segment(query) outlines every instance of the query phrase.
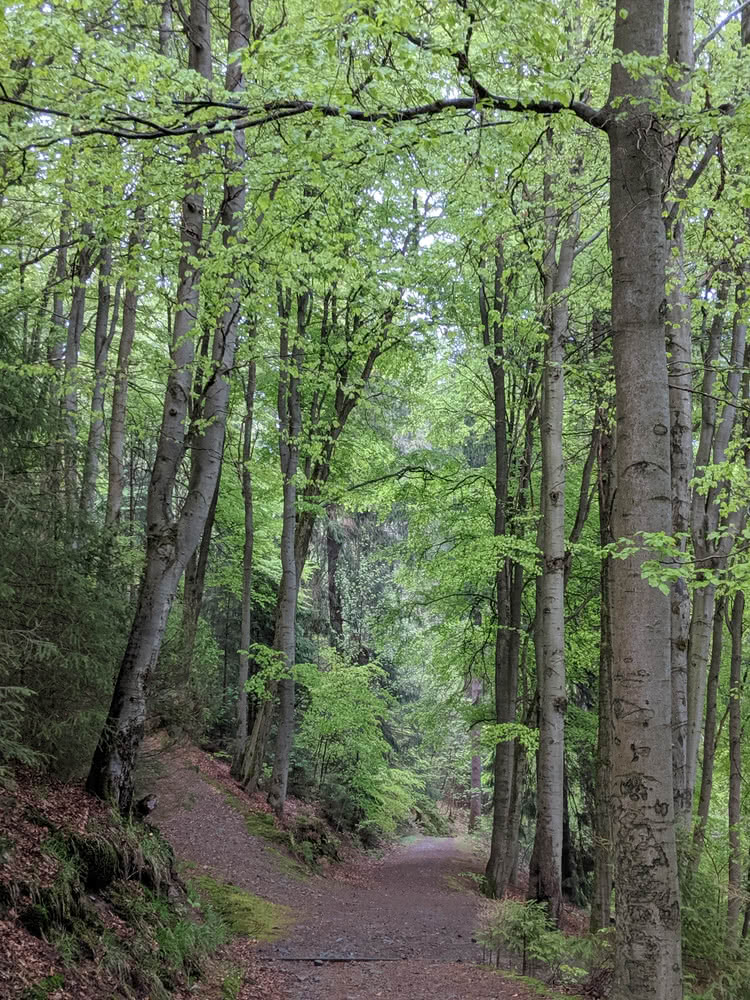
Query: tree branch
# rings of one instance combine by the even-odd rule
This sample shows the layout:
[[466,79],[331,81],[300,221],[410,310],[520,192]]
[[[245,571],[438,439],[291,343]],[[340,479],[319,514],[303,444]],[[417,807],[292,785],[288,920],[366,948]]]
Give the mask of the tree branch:
[[707,46],[723,29],[730,21],[745,10],[750,4],[750,0],[745,0],[721,20],[701,41],[695,49],[693,55],[694,62],[696,62]]

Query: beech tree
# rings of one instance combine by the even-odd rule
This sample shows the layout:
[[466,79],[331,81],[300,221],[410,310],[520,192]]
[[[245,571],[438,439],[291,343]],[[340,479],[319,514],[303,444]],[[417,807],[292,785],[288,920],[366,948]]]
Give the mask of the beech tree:
[[[221,461],[228,397],[227,374],[233,363],[236,334],[236,304],[216,323],[211,358],[212,378],[204,389],[205,399],[200,425],[192,430],[192,464],[188,495],[177,513],[173,513],[175,484],[187,445],[187,419],[195,353],[194,327],[198,310],[204,203],[202,190],[193,185],[183,200],[181,218],[183,249],[179,270],[180,281],[172,337],[173,370],[168,381],[161,430],[148,496],[146,560],[135,616],[104,729],[96,749],[87,783],[89,790],[129,812],[132,800],[135,762],[144,731],[146,707],[146,685],[158,657],[167,617],[186,564],[200,540]],[[208,81],[213,75],[209,9],[206,0],[192,0],[188,38],[190,68]],[[247,8],[241,3],[232,3],[234,49],[230,48],[230,74],[234,74],[231,57],[235,49],[247,44]],[[237,188],[226,198],[225,226],[231,235],[236,226],[232,197],[237,197]],[[197,163],[204,154],[199,138],[191,142],[190,158]]]

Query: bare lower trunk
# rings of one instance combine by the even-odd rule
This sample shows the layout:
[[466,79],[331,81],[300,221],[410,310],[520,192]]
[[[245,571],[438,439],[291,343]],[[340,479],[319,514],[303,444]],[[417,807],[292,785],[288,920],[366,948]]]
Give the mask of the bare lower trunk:
[[[600,571],[600,630],[598,716],[595,804],[593,827],[594,873],[589,932],[594,933],[610,926],[611,902],[614,868],[614,848],[610,811],[612,756],[611,736],[612,662],[612,646],[610,604],[610,559],[602,559]],[[613,441],[607,430],[606,416],[602,415],[599,460],[599,480],[598,487],[600,544],[604,547],[612,541],[609,516],[614,490],[612,459]]]
[[273,717],[274,703],[277,691],[277,684],[273,682],[267,686],[266,698],[259,703],[253,722],[253,726],[244,746],[242,761],[242,782],[248,794],[252,795],[257,789],[261,778],[266,746],[270,731]]
[[64,454],[65,458],[65,488],[67,509],[71,513],[78,493],[77,475],[78,457],[78,435],[77,422],[80,342],[84,324],[87,284],[91,271],[91,249],[89,243],[92,233],[91,224],[84,224],[81,228],[82,239],[73,273],[73,288],[67,330],[65,353],[65,390],[63,401],[65,436]]
[[[503,345],[503,320],[507,310],[507,301],[503,287],[504,261],[502,243],[499,238],[495,245],[494,278],[491,298],[483,284],[480,290],[480,311],[483,324],[483,342],[492,379],[495,456],[495,494],[494,535],[497,539],[505,534],[508,485],[507,415]],[[511,820],[514,771],[514,743],[505,739],[497,744],[494,757],[493,820],[490,856],[486,870],[487,886],[492,895],[501,897],[507,888],[512,860],[510,847],[512,839]],[[495,717],[498,724],[516,721],[517,663],[515,672],[510,661],[509,648],[511,563],[506,559],[496,573],[494,582],[496,619],[494,678],[495,682]]]
[[514,764],[511,803],[509,812],[507,848],[509,861],[507,867],[507,886],[516,887],[519,883],[520,843],[520,829],[523,793],[526,785],[528,774],[528,760],[525,749],[517,740],[514,750]]
[[211,539],[218,502],[221,479],[221,468],[220,468],[209,506],[200,544],[189,559],[185,569],[182,624],[181,667],[181,687],[185,687],[190,683],[195,646],[204,593]]
[[[299,394],[299,373],[302,351],[299,339],[304,331],[303,317],[307,315],[307,295],[299,294],[297,302],[297,320],[294,346],[290,351],[287,328],[289,313],[289,301],[280,312],[282,317],[281,334],[281,367],[278,406],[280,429],[279,449],[283,484],[283,520],[281,544],[282,574],[277,603],[274,639],[274,649],[280,654],[285,672],[279,682],[279,717],[276,746],[268,800],[277,815],[282,817],[285,804],[294,725],[295,686],[293,672],[295,661],[296,637],[295,633],[298,583],[295,553],[295,533],[297,510],[296,476],[298,468],[299,440],[301,421]],[[284,295],[279,293],[280,304]]]
[[703,847],[712,794],[717,735],[717,701],[722,655],[724,619],[726,600],[723,596],[717,600],[714,613],[713,634],[711,649],[711,660],[707,688],[703,751],[703,758],[697,820],[693,836],[693,847],[690,863],[691,873],[697,872]]
[[94,381],[80,503],[81,511],[89,516],[94,508],[101,450],[105,428],[105,396],[109,350],[117,327],[123,278],[118,279],[115,289],[111,323],[109,317],[111,292],[109,279],[112,265],[111,245],[103,247],[99,270],[98,298],[94,337]]
[[[472,725],[470,732],[471,760],[470,787],[470,802],[468,828],[470,832],[477,828],[481,814],[482,798],[481,777],[482,773],[481,758],[481,728],[478,722]],[[473,677],[470,684],[469,696],[472,706],[478,706],[481,700],[482,684],[481,680]]]
[[[684,561],[690,524],[691,499],[690,487],[693,476],[692,399],[692,345],[691,300],[686,288],[683,229],[678,206],[673,206],[678,216],[667,235],[669,241],[668,258],[672,265],[667,303],[666,333],[668,357],[672,502],[672,526]],[[673,789],[676,822],[682,826],[689,826],[692,810],[692,788],[688,782],[687,751],[688,700],[687,694],[690,597],[685,580],[676,580],[671,587],[671,647],[673,762]],[[668,56],[674,72],[668,83],[673,99],[685,105],[690,104],[689,75],[694,66],[693,49],[694,0],[670,0],[668,10]],[[673,207],[667,204],[665,214],[670,217]],[[684,182],[679,178],[674,185],[680,190]]]
[[183,568],[175,559],[173,553],[165,552],[157,539],[152,539],[147,550],[146,569],[139,594],[136,614],[120,669],[105,727],[100,737],[92,762],[87,784],[88,790],[98,797],[115,805],[124,813],[129,813],[132,807],[134,771],[145,728],[147,686],[159,654],[169,611]]
[[728,900],[726,944],[730,952],[737,948],[739,941],[739,920],[742,898],[741,882],[742,878],[741,817],[742,777],[742,749],[741,745],[742,731],[741,709],[743,620],[744,614],[744,593],[740,590],[733,600],[731,622],[731,658],[729,714],[729,792],[728,799],[729,855],[727,895]]
[[[612,560],[613,709],[612,810],[615,843],[616,933],[613,1000],[680,1000],[682,995],[680,913],[672,776],[671,616],[669,598],[644,581],[641,570],[648,553],[642,550],[626,559]],[[664,158],[661,128],[649,103],[659,89],[648,71],[634,80],[620,62],[613,63],[610,100],[620,102],[618,112],[607,128],[610,145],[610,237],[612,256],[612,313],[617,419],[617,490],[613,525],[615,538],[637,538],[639,532],[672,532],[669,424],[669,392],[665,351],[666,251],[662,209]],[[659,59],[663,50],[663,4],[647,0],[616,0],[614,47],[620,51]]]
[[248,378],[245,395],[246,403],[246,414],[243,428],[241,482],[244,512],[243,574],[241,610],[240,658],[238,684],[237,724],[231,774],[238,780],[242,779],[242,768],[245,744],[248,734],[248,699],[247,684],[249,672],[252,613],[253,555],[254,541],[254,511],[251,462],[255,389],[256,385],[256,363],[253,359],[249,365]]
[[[105,525],[114,532],[119,527],[125,483],[124,455],[128,398],[130,357],[135,336],[138,300],[137,279],[131,276],[127,281],[124,298],[122,327],[119,345],[111,410],[108,455],[108,486]],[[140,207],[136,209],[134,226],[128,241],[127,259],[130,266],[136,258],[141,244],[144,210]]]
[[340,530],[335,520],[336,505],[329,504],[327,508],[328,520],[326,535],[329,620],[335,643],[341,643],[343,636],[343,617],[341,596],[337,585],[336,570],[341,547]]
[[561,873],[563,842],[564,780],[564,720],[567,703],[565,673],[564,617],[565,565],[565,466],[562,441],[564,402],[564,347],[568,329],[568,309],[567,294],[571,279],[577,233],[577,217],[573,217],[570,234],[562,241],[558,260],[557,245],[560,220],[552,202],[552,180],[548,175],[545,179],[545,211],[547,234],[547,251],[544,262],[548,339],[546,344],[542,380],[541,433],[542,470],[541,517],[542,528],[541,549],[542,568],[537,619],[536,642],[540,651],[538,682],[540,705],[536,830],[534,851],[536,862],[529,886],[529,895],[547,905],[550,918],[557,924],[562,924],[563,908]]

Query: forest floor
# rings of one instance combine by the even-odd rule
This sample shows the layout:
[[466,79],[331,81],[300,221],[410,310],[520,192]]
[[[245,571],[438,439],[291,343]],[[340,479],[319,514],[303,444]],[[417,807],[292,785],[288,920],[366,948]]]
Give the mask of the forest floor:
[[[198,751],[183,749],[161,758],[160,775],[152,782],[160,801],[151,819],[170,840],[187,871],[203,872],[220,881],[235,885],[290,909],[275,941],[260,943],[252,953],[238,1000],[248,1000],[262,994],[264,1000],[433,1000],[529,1000],[533,997],[559,995],[479,965],[482,951],[473,939],[482,903],[470,873],[480,873],[482,864],[468,838],[409,837],[376,856],[352,852],[340,865],[330,866],[323,876],[303,869],[279,846],[254,833],[243,803],[250,802],[232,781],[225,765]],[[258,795],[252,807],[261,805]]]

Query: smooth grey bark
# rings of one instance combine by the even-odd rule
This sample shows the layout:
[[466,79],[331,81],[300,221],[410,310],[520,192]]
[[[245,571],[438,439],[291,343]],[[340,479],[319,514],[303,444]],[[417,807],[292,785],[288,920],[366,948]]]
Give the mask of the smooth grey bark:
[[[470,768],[470,803],[468,823],[469,833],[477,827],[481,816],[482,796],[481,778],[482,774],[481,751],[481,727],[479,722],[473,724],[470,730],[471,763]],[[478,706],[481,700],[482,690],[482,684],[481,679],[474,677],[470,681],[468,694],[471,706]]]
[[68,250],[71,236],[69,228],[70,224],[70,210],[66,203],[62,211],[58,239],[58,249],[56,254],[54,271],[52,320],[51,338],[47,352],[48,363],[59,373],[63,372],[64,364],[66,336],[65,303],[63,285],[67,278]]
[[[589,929],[591,933],[610,927],[611,905],[614,870],[614,845],[610,812],[612,756],[612,647],[610,577],[611,559],[602,559],[600,569],[600,631],[598,711],[595,800],[593,822],[594,870]],[[600,425],[598,469],[599,537],[602,549],[612,542],[610,514],[614,495],[613,440],[606,411],[602,406],[599,412]]]
[[[192,467],[189,491],[180,511],[173,511],[174,488],[186,449],[186,420],[191,391],[194,339],[199,293],[203,214],[203,196],[197,184],[182,200],[182,254],[179,266],[178,306],[172,332],[172,367],[168,380],[158,445],[148,493],[146,521],[147,540],[146,561],[133,624],[108,715],[92,763],[86,787],[94,794],[117,805],[125,813],[132,807],[134,769],[145,726],[147,683],[158,658],[167,617],[186,563],[199,543],[221,460],[229,394],[228,374],[233,364],[236,331],[227,331],[221,323],[215,328],[212,351],[213,378],[205,386],[203,420],[192,441]],[[209,7],[206,0],[191,0],[188,37],[190,67],[209,81],[212,74]],[[198,140],[191,143],[190,156],[197,166],[204,152]]]
[[47,468],[47,492],[52,496],[57,496],[60,490],[60,473],[63,466],[63,434],[61,430],[60,402],[64,387],[64,375],[66,331],[64,286],[68,276],[68,249],[71,237],[70,231],[71,217],[70,209],[66,201],[61,212],[57,251],[51,276],[52,298],[52,309],[50,329],[46,344],[47,361],[53,372],[52,387],[47,400],[50,445],[48,449]]
[[248,734],[249,711],[247,685],[249,674],[252,613],[253,560],[254,544],[254,504],[252,471],[251,464],[253,441],[254,407],[256,384],[256,363],[253,358],[249,364],[245,395],[246,409],[242,434],[242,459],[240,477],[243,500],[244,526],[241,613],[237,714],[237,723],[231,773],[238,780],[242,780],[242,768],[245,744]]
[[341,595],[337,585],[336,571],[342,543],[339,528],[336,521],[336,504],[328,504],[326,510],[327,514],[326,539],[327,590],[330,627],[335,641],[339,645],[343,638],[343,613]]
[[[696,478],[701,477],[710,462],[717,464],[725,462],[730,440],[736,426],[742,367],[747,339],[747,330],[739,309],[734,316],[729,372],[727,378],[723,413],[718,421],[715,397],[715,362],[719,356],[723,318],[718,313],[712,323],[704,375],[701,431],[695,464]],[[715,603],[715,584],[710,581],[695,589],[690,629],[688,665],[688,713],[687,746],[688,789],[691,801],[696,781],[697,767]],[[733,545],[735,532],[726,532],[718,541],[716,535],[722,522],[719,498],[725,486],[721,484],[704,493],[694,490],[691,511],[691,532],[695,557],[699,568],[714,571],[724,568]],[[726,300],[726,286],[721,288],[719,305]]]
[[[685,562],[689,535],[693,470],[692,402],[692,341],[691,300],[686,285],[683,223],[678,202],[665,204],[665,216],[667,220],[668,257],[672,271],[667,300],[666,336],[668,357],[673,535],[678,538],[680,557]],[[671,583],[671,642],[673,789],[676,821],[681,827],[689,824],[692,811],[692,788],[689,781],[687,733],[688,725],[688,657],[691,607],[690,596],[685,579],[681,578]],[[667,47],[669,61],[679,72],[668,80],[671,97],[685,106],[690,104],[689,76],[694,66],[694,0],[669,0]],[[679,150],[678,136],[671,137],[676,156]],[[685,185],[681,177],[674,184],[679,189]]]
[[118,278],[115,288],[111,319],[110,314],[111,287],[110,278],[112,267],[112,249],[109,243],[102,248],[99,269],[98,294],[94,334],[94,383],[92,392],[89,425],[80,502],[81,512],[86,515],[92,514],[96,499],[96,488],[99,471],[100,457],[105,430],[105,400],[109,351],[117,328],[123,279]]
[[540,712],[537,788],[537,813],[534,850],[535,860],[529,883],[529,895],[547,904],[550,919],[560,925],[563,918],[562,876],[564,789],[564,721],[567,704],[565,673],[564,607],[566,551],[565,526],[565,465],[562,440],[564,401],[564,359],[569,316],[568,297],[578,232],[577,212],[570,218],[568,234],[558,244],[561,221],[554,202],[552,177],[545,175],[545,223],[547,247],[543,263],[547,341],[545,345],[540,419],[542,467],[541,514],[541,571],[536,632],[539,668],[538,681]]
[[[635,555],[613,561],[611,578],[613,659],[612,682],[613,733],[611,798],[615,845],[616,924],[615,963],[612,993],[614,1000],[680,1000],[682,993],[680,906],[672,780],[671,641],[669,597],[649,585],[640,572],[648,553],[643,547]],[[616,471],[617,483],[613,522],[614,538],[637,538],[639,532],[672,532],[669,393],[665,346],[666,278],[666,242],[662,213],[665,160],[662,127],[650,103],[658,94],[658,82],[648,71],[634,79],[621,62],[612,63],[610,102],[619,106],[606,128],[610,145],[610,243],[612,255],[612,313],[617,425]],[[614,50],[658,59],[663,53],[664,4],[650,0],[616,0]]]
[[[483,330],[483,341],[492,382],[494,443],[495,447],[495,502],[493,532],[495,539],[506,534],[509,475],[508,458],[508,421],[505,380],[504,337],[503,321],[507,311],[507,292],[504,286],[504,260],[502,239],[495,240],[491,286],[481,283],[479,304]],[[517,575],[520,568],[507,559],[499,561],[494,581],[495,605],[495,634],[494,655],[495,719],[497,724],[510,723],[516,720],[519,658],[518,634],[514,634],[514,611],[516,607],[514,581],[523,579]],[[517,842],[517,814],[514,808],[515,768],[515,740],[503,740],[496,745],[493,767],[493,820],[490,856],[485,872],[489,891],[493,896],[501,897],[508,886],[515,855],[514,846]]]
[[280,654],[283,673],[278,685],[279,699],[279,717],[275,753],[268,798],[269,803],[279,817],[283,815],[285,803],[294,725],[295,686],[293,672],[295,662],[298,580],[295,553],[295,534],[297,514],[297,494],[296,479],[299,462],[299,437],[301,429],[301,414],[299,392],[299,375],[303,354],[301,339],[307,326],[311,301],[310,293],[298,293],[296,297],[296,326],[291,346],[289,340],[289,327],[291,295],[279,290],[279,313],[281,318],[280,355],[281,364],[278,395],[279,439],[279,453],[283,484],[283,514],[281,542],[281,561],[282,571],[277,602],[274,638],[274,650]]
[[[125,484],[125,468],[124,459],[129,382],[130,357],[135,337],[139,294],[137,277],[130,277],[125,284],[122,325],[118,351],[111,408],[108,447],[108,482],[105,524],[110,531],[117,531],[120,522]],[[140,250],[145,214],[144,208],[140,205],[135,211],[133,228],[128,239],[127,266],[129,273]]]
[[[233,134],[229,146],[221,212],[222,242],[227,260],[226,280],[229,286],[230,298],[217,326],[216,337],[231,342],[236,341],[241,309],[242,284],[237,275],[239,261],[232,260],[239,246],[240,227],[246,204],[246,186],[243,178],[238,184],[229,178],[232,171],[244,172],[246,164],[246,139],[244,130],[238,129]],[[204,592],[210,545],[221,483],[221,463],[211,499],[199,548],[190,557],[185,572],[182,632],[182,649],[184,678],[187,683],[191,674],[194,649]],[[230,24],[225,89],[238,95],[244,87],[241,53],[249,44],[250,32],[249,0],[230,0]],[[204,419],[203,404],[207,397],[206,392],[214,377],[213,364],[206,373],[202,344],[201,359],[195,381],[201,384],[198,399],[191,411],[191,424],[198,425]],[[168,33],[169,27],[163,20],[162,37]],[[169,4],[162,9],[165,16]]]
[[170,43],[172,39],[173,29],[172,0],[162,0],[162,4],[159,27],[159,49],[161,54],[165,56],[169,54]]
[[730,624],[731,640],[731,654],[729,708],[729,786],[728,803],[729,853],[727,895],[728,900],[726,941],[727,949],[731,952],[738,947],[739,940],[739,919],[742,901],[741,881],[743,873],[741,835],[742,767],[742,724],[741,715],[742,693],[743,625],[745,598],[741,589],[734,597]]
[[[685,288],[685,272],[682,222],[678,220],[671,235],[671,259],[674,267],[673,284],[668,296],[667,339],[670,406],[671,476],[672,486],[672,531],[679,539],[679,550],[685,560],[690,524],[691,494],[690,487],[693,477],[691,300]],[[691,603],[686,580],[682,578],[673,582],[670,589],[671,613],[671,651],[674,805],[677,823],[684,826],[690,823],[692,807],[692,789],[688,781],[687,752],[688,705],[688,657]]]
[[65,389],[62,403],[64,418],[65,437],[64,450],[64,477],[67,508],[72,511],[78,492],[77,472],[78,458],[78,431],[77,427],[79,364],[80,343],[84,324],[87,286],[92,268],[92,255],[91,242],[93,230],[90,223],[83,223],[80,230],[81,239],[72,271],[72,288],[70,309],[67,324],[65,354]]
[[180,654],[181,662],[181,688],[185,691],[191,679],[195,646],[204,594],[211,540],[220,491],[223,460],[214,486],[200,543],[186,564],[183,585],[183,601],[181,629],[182,633]]
[[717,746],[717,704],[723,645],[723,635],[726,598],[722,595],[717,598],[715,603],[710,665],[707,686],[703,748],[703,756],[697,818],[693,834],[693,848],[690,860],[690,872],[695,873],[699,867],[701,854],[703,848],[713,786],[714,765]]

